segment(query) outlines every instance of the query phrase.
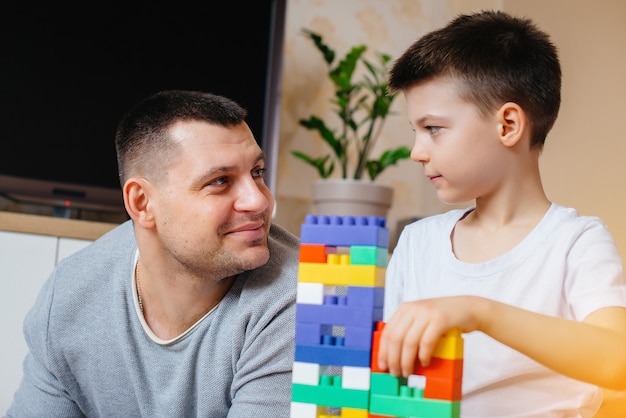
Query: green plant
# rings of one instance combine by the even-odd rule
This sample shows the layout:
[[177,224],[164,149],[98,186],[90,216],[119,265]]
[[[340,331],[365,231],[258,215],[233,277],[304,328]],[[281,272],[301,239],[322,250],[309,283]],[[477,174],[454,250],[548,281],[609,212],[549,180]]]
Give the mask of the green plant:
[[[390,113],[390,107],[396,95],[389,92],[386,76],[391,57],[381,53],[376,54],[378,61],[375,65],[362,56],[368,47],[363,45],[354,46],[334,68],[335,51],[323,42],[321,35],[310,30],[303,29],[304,34],[310,39],[321,53],[329,69],[328,77],[335,86],[334,97],[331,101],[341,123],[339,131],[331,130],[322,119],[314,115],[306,119],[299,120],[299,124],[307,129],[316,131],[330,148],[332,152],[322,157],[314,158],[299,151],[291,151],[292,155],[315,167],[322,178],[329,178],[338,164],[341,169],[342,178],[362,179],[365,169],[372,181],[387,168],[410,156],[410,150],[404,146],[384,151],[378,159],[370,159],[371,152],[381,132],[386,118]],[[353,74],[360,63],[366,68],[360,81],[352,81]],[[354,166],[349,165],[350,156],[356,156],[357,160]]]

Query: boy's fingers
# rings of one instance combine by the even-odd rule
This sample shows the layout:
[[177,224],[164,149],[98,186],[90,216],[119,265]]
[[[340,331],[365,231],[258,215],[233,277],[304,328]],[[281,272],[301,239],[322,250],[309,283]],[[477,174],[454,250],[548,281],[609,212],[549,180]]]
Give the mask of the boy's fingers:
[[402,376],[407,377],[413,373],[418,355],[422,349],[421,345],[422,345],[423,336],[426,324],[421,321],[413,321],[410,328],[406,332],[403,342],[401,364]]
[[391,328],[389,330],[385,329],[386,337],[385,342],[387,343],[386,348],[384,359],[386,363],[389,373],[395,376],[400,375],[400,359],[402,347],[402,334],[397,332],[395,329]]
[[382,370],[388,370],[389,373],[395,376],[401,375],[401,358],[404,347],[404,341],[411,319],[401,314],[392,317],[385,326],[382,333],[379,350],[379,363]]

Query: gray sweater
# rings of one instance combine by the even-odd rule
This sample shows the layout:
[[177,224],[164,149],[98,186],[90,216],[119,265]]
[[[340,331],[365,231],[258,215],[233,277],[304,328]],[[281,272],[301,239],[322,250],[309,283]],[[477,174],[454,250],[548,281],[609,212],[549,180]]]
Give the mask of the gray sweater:
[[293,362],[298,255],[298,239],[275,224],[271,227],[269,244],[271,259],[263,268],[240,274],[221,303],[183,338],[169,345],[160,345],[152,341],[144,332],[135,309],[131,278],[136,244],[130,220],[106,234],[91,245],[60,263],[45,284],[24,323],[25,336],[29,349],[24,365],[24,378],[7,413],[9,417],[202,417],[273,418],[288,417],[291,397],[291,371]]

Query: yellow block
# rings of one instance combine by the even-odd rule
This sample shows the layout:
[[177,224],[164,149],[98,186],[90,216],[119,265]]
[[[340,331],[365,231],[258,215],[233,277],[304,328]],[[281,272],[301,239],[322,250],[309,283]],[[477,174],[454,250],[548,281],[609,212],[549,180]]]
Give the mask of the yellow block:
[[[347,408],[343,407],[345,408],[341,408],[341,413],[339,416],[335,415],[327,415],[325,412],[317,415],[317,418],[369,418],[369,411],[367,410],[351,408]],[[326,407],[322,409],[327,409]]]
[[372,265],[354,265],[339,263],[318,263],[300,262],[298,272],[298,282],[321,283],[325,285],[336,286],[357,286],[384,287],[385,281],[386,267],[379,267]]
[[351,408],[342,408],[341,411],[341,418],[368,418],[369,416],[369,411],[367,410]]
[[462,334],[459,329],[452,329],[442,336],[435,347],[432,355],[435,357],[447,359],[459,359],[463,358],[463,350],[464,348]]

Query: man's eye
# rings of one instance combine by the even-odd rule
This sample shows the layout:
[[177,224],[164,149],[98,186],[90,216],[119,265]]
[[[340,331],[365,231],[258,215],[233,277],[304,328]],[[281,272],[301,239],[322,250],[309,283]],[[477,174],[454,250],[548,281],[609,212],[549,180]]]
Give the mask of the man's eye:
[[264,177],[264,176],[266,172],[266,168],[259,168],[255,170],[253,170],[253,176],[256,177]]
[[228,182],[228,178],[224,176],[223,177],[219,177],[211,181],[209,184],[210,185],[218,186],[226,184]]

